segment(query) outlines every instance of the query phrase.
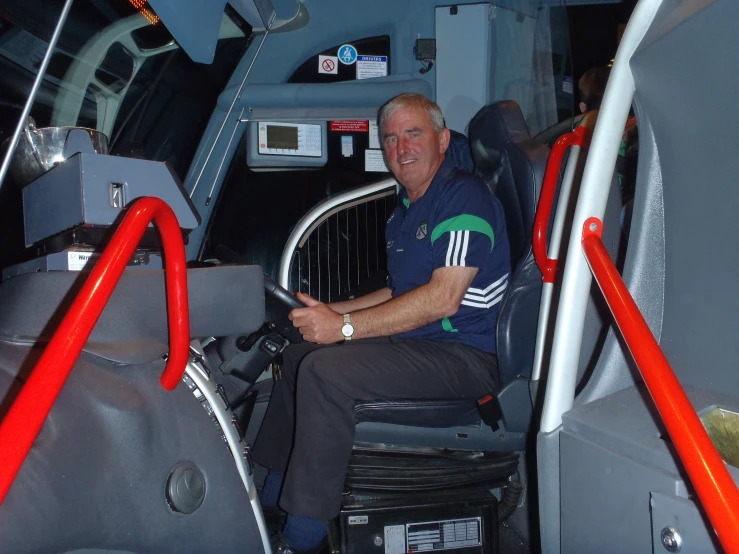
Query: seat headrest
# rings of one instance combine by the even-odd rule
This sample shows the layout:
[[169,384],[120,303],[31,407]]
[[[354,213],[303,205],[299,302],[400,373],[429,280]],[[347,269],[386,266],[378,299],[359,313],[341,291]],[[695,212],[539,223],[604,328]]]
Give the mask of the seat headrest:
[[450,142],[446,154],[454,163],[457,168],[463,171],[470,173],[474,173],[474,165],[471,154],[469,140],[465,135],[454,130],[450,130]]
[[472,156],[476,171],[488,184],[495,193],[495,186],[502,170],[503,155],[507,146],[511,143],[520,143],[531,138],[523,115],[517,102],[508,100],[484,106],[470,121],[468,132]]

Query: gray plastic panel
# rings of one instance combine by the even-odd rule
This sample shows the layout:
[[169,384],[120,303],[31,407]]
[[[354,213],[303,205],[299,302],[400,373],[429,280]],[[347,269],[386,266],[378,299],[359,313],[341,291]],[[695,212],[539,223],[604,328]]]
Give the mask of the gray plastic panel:
[[540,543],[542,547],[542,552],[549,553],[559,553],[561,540],[560,517],[560,437],[561,427],[548,434],[538,433],[536,445],[536,454],[539,459],[549,461],[545,464],[537,463],[537,481],[539,493],[538,502],[539,506],[539,527]]
[[739,51],[733,22],[739,21],[739,4],[734,0],[694,2],[665,0],[650,31],[632,60],[632,67],[642,109],[648,116],[659,153],[664,190],[665,258],[665,306],[661,342],[662,348],[681,382],[739,396],[739,384],[735,369],[739,353],[739,295],[735,292],[739,270],[739,251],[736,247],[736,207],[739,203],[737,140],[739,112],[736,108],[736,92],[739,88]]
[[[142,363],[160,358],[168,352],[168,338],[164,272],[160,270],[138,269],[125,271],[85,346],[86,351],[122,363]],[[220,266],[208,268],[188,269],[188,292],[190,315],[190,333],[192,337],[224,336],[249,333],[259,328],[264,322],[264,301],[263,272],[260,266]],[[48,272],[22,275],[5,281],[0,287],[0,340],[35,343],[40,336],[42,341],[48,340],[88,275],[75,272]]]
[[[69,250],[50,254],[11,266],[2,269],[2,281],[24,274],[29,273],[52,271],[80,271],[90,262],[90,266],[100,258],[100,254],[87,250]],[[161,269],[163,265],[161,254],[147,251],[137,251],[128,262],[127,269]]]
[[[376,106],[378,108],[394,96],[404,92],[416,92],[432,98],[432,90],[428,83],[411,75],[394,74],[390,76],[371,80],[347,81],[328,84],[314,83],[307,84],[297,83],[288,83],[272,84],[254,83],[245,88],[235,107],[235,111],[244,108],[246,113],[259,108],[273,109],[278,108],[335,108]],[[225,108],[229,106],[238,87],[238,85],[225,89],[218,100],[218,105]]]
[[[172,392],[165,391],[158,383],[165,361],[139,365],[119,365],[83,353],[75,366],[0,509],[0,554],[10,554],[74,552],[79,549],[161,554],[262,552],[261,541],[249,500],[230,453],[208,414],[182,382]],[[165,498],[165,485],[171,469],[184,460],[193,463],[205,477],[205,500],[198,510],[189,515],[172,512]],[[36,358],[40,353],[27,347],[0,342],[0,399],[19,381],[14,379],[27,357]]]
[[491,3],[481,3],[468,5],[458,5],[452,15],[449,7],[440,7],[435,9],[437,56],[435,64],[436,82],[436,101],[441,108],[448,128],[464,133],[468,122],[479,110],[493,99],[490,69],[493,65],[492,39],[493,21],[490,16]]
[[719,545],[716,536],[708,531],[703,515],[693,501],[660,492],[652,492],[650,501],[651,511],[653,548],[655,552],[667,552],[664,548],[661,536],[663,528],[671,528],[677,531],[682,543],[679,552],[683,554],[707,554],[711,552],[723,552]]
[[111,225],[121,216],[122,207],[112,207],[110,188],[113,183],[122,184],[124,207],[136,199],[145,196],[160,198],[170,206],[176,215],[181,228],[193,229],[200,223],[200,218],[175,175],[165,163],[95,154],[77,154],[44,174],[23,189],[25,239],[26,247],[79,224],[102,225]]
[[[640,142],[638,176],[627,254],[622,276],[641,312],[658,341],[661,335],[664,300],[664,212],[662,192],[662,178],[659,154],[654,139],[651,122],[639,105],[637,90],[636,105]],[[575,402],[585,403],[632,386],[641,380],[639,374],[619,332],[615,328],[610,330],[592,376]],[[596,293],[602,297],[599,289]]]
[[[561,461],[561,530],[562,552],[651,552],[653,541],[650,508],[650,494],[658,490],[687,500],[690,490],[672,444],[662,425],[646,390],[641,386],[630,388],[574,409],[565,415],[560,435]],[[739,407],[739,400],[730,395],[723,395],[704,389],[686,388],[688,396],[699,414],[717,406],[736,411]],[[735,481],[739,481],[739,469],[727,466]]]

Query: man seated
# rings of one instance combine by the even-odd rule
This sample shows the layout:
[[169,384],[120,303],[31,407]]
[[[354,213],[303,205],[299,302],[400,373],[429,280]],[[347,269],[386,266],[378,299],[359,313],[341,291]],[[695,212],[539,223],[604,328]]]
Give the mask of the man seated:
[[282,378],[275,381],[268,409],[254,448],[254,459],[270,470],[260,497],[264,507],[278,506],[289,514],[283,532],[275,537],[274,552],[288,553],[314,550],[326,534],[325,522],[337,516],[355,433],[354,407],[357,402],[380,399],[476,399],[498,390],[495,332],[500,303],[506,288],[510,269],[509,250],[502,206],[480,178],[457,169],[445,155],[450,139],[439,106],[418,94],[402,94],[389,101],[379,111],[379,127],[388,164],[403,189],[386,228],[388,271],[387,287],[350,301],[325,304],[301,293],[297,295],[308,307],[292,310],[290,317],[306,342],[288,347],[283,354]]

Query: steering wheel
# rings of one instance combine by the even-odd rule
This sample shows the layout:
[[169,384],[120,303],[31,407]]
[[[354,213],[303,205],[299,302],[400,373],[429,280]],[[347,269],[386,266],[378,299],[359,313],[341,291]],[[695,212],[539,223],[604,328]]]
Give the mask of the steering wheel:
[[304,341],[299,331],[288,318],[289,313],[294,309],[306,307],[307,306],[296,297],[265,274],[264,280],[266,320],[274,325],[274,330],[287,339],[292,343],[299,343]]

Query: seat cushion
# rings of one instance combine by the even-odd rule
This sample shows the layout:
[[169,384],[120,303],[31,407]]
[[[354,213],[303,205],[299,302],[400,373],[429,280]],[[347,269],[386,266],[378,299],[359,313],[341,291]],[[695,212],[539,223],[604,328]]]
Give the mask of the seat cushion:
[[462,425],[475,425],[480,423],[480,416],[475,399],[451,400],[447,399],[429,400],[416,400],[397,399],[393,400],[376,400],[358,403],[355,407],[356,422],[376,422],[412,426],[434,428],[454,427]]

